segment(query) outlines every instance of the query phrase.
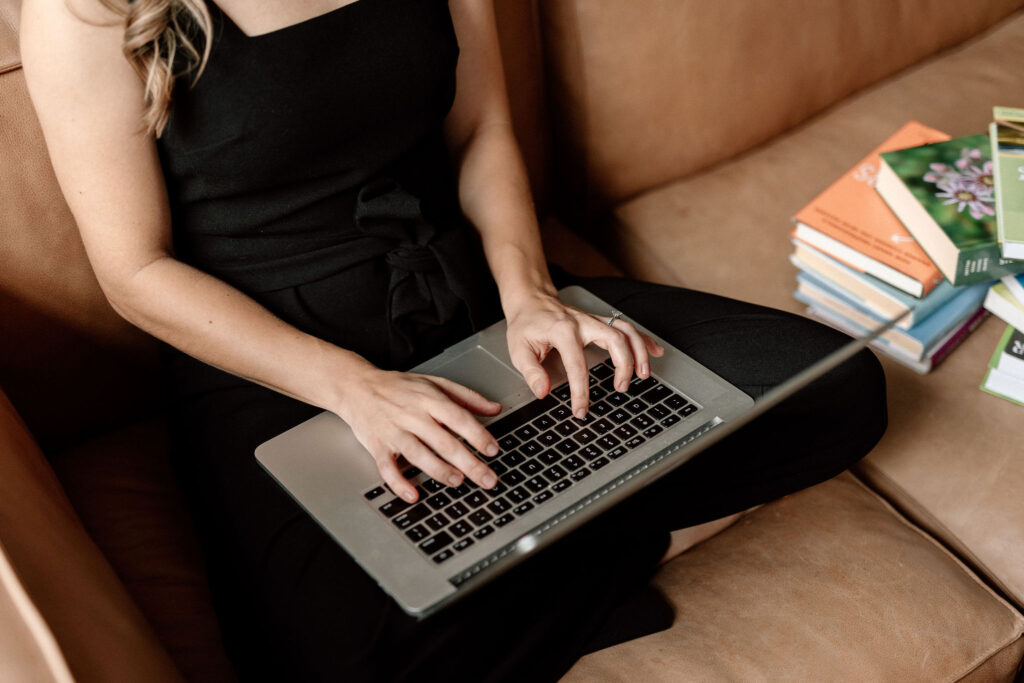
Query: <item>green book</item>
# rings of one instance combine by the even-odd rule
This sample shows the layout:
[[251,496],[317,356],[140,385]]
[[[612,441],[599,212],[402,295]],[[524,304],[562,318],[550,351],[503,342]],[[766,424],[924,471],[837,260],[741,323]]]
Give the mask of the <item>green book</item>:
[[955,286],[991,281],[1005,276],[1024,272],[1024,262],[1003,258],[998,242],[995,215],[994,180],[989,136],[982,134],[882,154],[876,190],[947,279]]
[[1024,109],[997,107],[993,109],[994,121],[990,127],[990,137],[993,151],[996,209],[998,236],[1004,258],[1024,259]]
[[1024,334],[1008,325],[989,363],[989,369],[980,388],[986,392],[1024,406]]

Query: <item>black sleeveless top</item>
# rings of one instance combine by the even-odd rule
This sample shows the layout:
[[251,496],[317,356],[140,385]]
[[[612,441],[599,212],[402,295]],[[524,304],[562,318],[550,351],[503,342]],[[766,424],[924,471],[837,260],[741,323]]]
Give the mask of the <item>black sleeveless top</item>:
[[458,47],[446,0],[358,0],[326,14],[267,34],[248,37],[214,4],[209,2],[214,27],[209,62],[194,88],[181,77],[174,91],[170,118],[158,146],[169,193],[176,256],[242,290],[291,324],[390,368],[423,359],[418,350],[434,346],[431,340],[457,338],[488,322],[497,310],[496,290],[485,263],[477,234],[459,212],[454,174],[442,136],[442,123],[454,100]]

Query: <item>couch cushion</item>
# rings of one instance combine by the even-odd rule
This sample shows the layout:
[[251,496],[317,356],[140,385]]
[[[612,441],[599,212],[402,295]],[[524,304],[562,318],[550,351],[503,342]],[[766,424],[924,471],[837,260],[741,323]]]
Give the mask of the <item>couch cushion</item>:
[[0,544],[0,679],[9,683],[69,683],[73,680],[55,639],[18,579],[3,549]]
[[104,557],[86,533],[45,459],[5,395],[0,391],[0,540],[27,592],[52,631],[77,681],[180,681],[176,668]]
[[654,582],[672,600],[677,614],[671,629],[589,655],[578,663],[564,681],[610,681],[839,680],[862,681],[1011,680],[1024,651],[1024,617],[983,584],[946,550],[903,518],[849,473],[770,504],[747,515],[732,527],[662,567]]
[[[558,178],[587,181],[590,194],[601,200],[620,200],[723,160],[774,137],[857,90],[982,31],[1024,4],[1019,0],[859,0],[855,2],[811,2],[800,0],[743,3],[690,0],[549,0],[541,3],[552,107],[557,111],[560,161],[566,163]],[[959,95],[958,84],[947,85],[951,96]]]
[[[615,226],[605,235],[610,253],[619,255],[630,273],[795,311],[803,309],[792,297],[794,271],[788,266],[790,216],[908,119],[915,119],[958,136],[985,131],[993,104],[1013,101],[1013,93],[1024,93],[1024,13],[1019,13],[979,40],[902,74],[839,105],[807,125],[742,158],[652,192],[619,207]],[[1024,600],[1024,497],[1016,495],[1024,481],[1024,460],[1018,458],[1020,409],[977,390],[1002,326],[991,319],[933,373],[922,377],[888,361],[890,425],[886,436],[866,462],[864,472],[920,523],[929,527],[1006,589],[1021,606]]]

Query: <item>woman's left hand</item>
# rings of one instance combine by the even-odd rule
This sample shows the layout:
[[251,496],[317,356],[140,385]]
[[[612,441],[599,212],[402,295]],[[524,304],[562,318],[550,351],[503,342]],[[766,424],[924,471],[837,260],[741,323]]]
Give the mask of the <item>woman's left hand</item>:
[[619,319],[608,325],[608,318],[591,314],[565,304],[551,294],[535,292],[521,300],[507,316],[507,338],[511,360],[538,398],[545,396],[551,389],[549,376],[541,364],[553,348],[557,350],[565,369],[571,392],[571,409],[577,418],[585,417],[589,404],[589,371],[583,349],[592,343],[608,351],[615,367],[614,387],[625,392],[635,371],[640,378],[650,377],[650,356],[660,357],[665,350],[648,336],[641,333],[629,322]]

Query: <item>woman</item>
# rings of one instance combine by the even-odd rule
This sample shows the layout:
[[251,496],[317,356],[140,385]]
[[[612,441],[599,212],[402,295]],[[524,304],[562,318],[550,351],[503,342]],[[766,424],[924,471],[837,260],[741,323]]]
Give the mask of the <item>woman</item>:
[[[211,583],[229,650],[245,677],[302,680],[396,679],[440,675],[473,680],[560,676],[586,650],[615,638],[605,626],[613,613],[626,614],[654,566],[700,537],[666,532],[722,518],[836,474],[869,450],[885,428],[884,380],[875,359],[865,352],[760,421],[469,598],[420,623],[408,617],[255,465],[254,446],[323,409],[347,421],[390,486],[410,501],[417,495],[396,466],[399,454],[441,482],[494,486],[495,473],[453,437],[490,456],[498,445],[474,417],[498,414],[501,406],[451,381],[401,371],[504,315],[511,358],[538,398],[552,389],[540,361],[556,349],[570,379],[572,411],[583,417],[589,404],[583,346],[594,343],[611,353],[617,388],[647,374],[658,345],[606,311],[581,312],[560,303],[544,260],[526,178],[509,120],[492,9],[488,0],[220,0],[217,4],[191,0],[24,0],[21,35],[25,71],[58,177],[103,290],[118,313],[180,351],[170,354],[179,474],[191,498],[207,552]],[[618,279],[581,280],[564,275],[560,284],[579,282],[754,396],[843,342],[837,334],[791,315],[699,293]],[[639,610],[640,629],[657,621]],[[757,334],[759,357],[746,348]]]

